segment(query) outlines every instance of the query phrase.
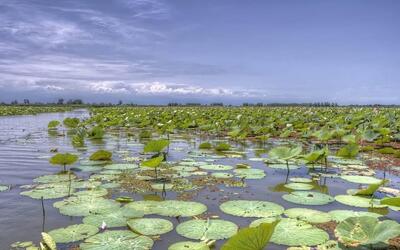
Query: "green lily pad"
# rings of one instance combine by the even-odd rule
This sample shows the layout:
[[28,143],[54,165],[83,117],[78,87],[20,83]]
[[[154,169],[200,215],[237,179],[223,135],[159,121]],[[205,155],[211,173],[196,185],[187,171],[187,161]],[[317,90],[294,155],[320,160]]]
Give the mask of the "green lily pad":
[[281,245],[294,246],[313,246],[317,245],[322,244],[329,240],[329,235],[324,231],[306,222],[300,220],[288,218],[288,219],[285,218],[280,221],[276,227],[271,239],[271,242]]
[[324,212],[316,210],[304,208],[293,208],[285,210],[284,214],[288,217],[290,218],[299,219],[306,222],[315,224],[320,223],[324,223],[328,222],[332,220],[332,218],[329,213]]
[[201,214],[207,210],[207,207],[203,204],[198,202],[184,201],[172,200],[158,201],[154,201],[149,200],[145,201],[136,201],[128,204],[125,206],[144,212],[144,214],[155,214],[163,216],[176,217],[176,216],[187,217],[195,216]]
[[64,215],[71,216],[87,216],[93,214],[105,214],[116,210],[120,207],[119,203],[113,200],[106,199],[99,197],[84,196],[82,197],[71,197],[67,199],[53,204],[54,207],[59,208],[60,213]]
[[237,233],[238,227],[233,223],[229,221],[214,219],[210,219],[206,220],[191,220],[184,222],[180,224],[176,227],[176,232],[180,235],[190,239],[196,239],[194,240],[205,239],[216,240],[229,238]]
[[379,199],[374,199],[357,196],[349,195],[337,195],[336,197],[335,195],[335,200],[343,204],[350,206],[368,208],[372,207],[377,208],[383,208],[388,206],[386,205],[381,205]]
[[0,185],[0,192],[3,192],[9,190],[9,186],[4,185]]
[[171,167],[171,169],[179,172],[183,171],[184,172],[192,172],[198,170],[198,168],[197,167],[189,166],[173,166],[175,167]]
[[119,164],[113,164],[104,166],[104,169],[115,170],[130,170],[139,168],[140,167],[136,164],[121,163]]
[[141,218],[139,219],[131,219],[127,221],[128,225],[133,231],[143,235],[159,235],[167,233],[173,230],[174,226],[171,222],[165,219],[155,218]]
[[220,171],[224,171],[233,169],[233,167],[228,165],[223,165],[211,164],[207,164],[205,165],[200,165],[199,167],[204,170]]
[[169,183],[153,183],[155,184],[151,184],[151,187],[155,190],[171,190],[174,186],[173,184]]
[[341,178],[347,181],[355,183],[364,184],[378,184],[382,182],[382,180],[371,176],[367,176],[351,175],[343,175],[345,176],[341,176]]
[[293,177],[289,179],[291,182],[302,183],[311,183],[312,181],[312,180],[308,178],[297,177]]
[[180,242],[178,242],[173,244],[169,246],[168,250],[210,250],[209,246],[206,243],[202,242],[184,241]]
[[53,238],[53,240],[57,243],[68,243],[82,240],[94,235],[99,231],[98,227],[92,225],[82,224],[78,224],[74,225],[71,225],[65,228],[61,228],[53,230],[47,233]]
[[83,219],[83,223],[93,225],[98,227],[102,227],[103,222],[106,224],[107,228],[116,227],[122,227],[127,225],[127,220],[133,218],[139,218],[144,216],[143,212],[128,208],[124,207],[123,208],[119,208],[118,210],[103,214],[96,214],[87,216]]
[[234,175],[230,173],[222,172],[215,172],[217,173],[213,173],[210,175],[216,178],[225,179],[227,179],[232,178]]
[[146,236],[141,236],[130,231],[126,230],[115,230],[111,231],[106,231],[102,233],[98,234],[87,239],[79,245],[81,250],[128,250],[146,250],[151,249],[154,243],[152,239]]
[[378,218],[382,216],[382,215],[376,213],[360,211],[346,210],[333,210],[328,212],[331,216],[334,221],[339,222],[343,221],[348,218],[353,217],[369,216],[371,217]]
[[21,195],[28,196],[34,199],[41,199],[43,196],[43,199],[53,199],[65,197],[74,192],[74,189],[69,189],[68,187],[64,186],[58,186],[56,187],[42,188],[38,187],[28,191],[24,191],[20,193]]
[[400,235],[400,224],[394,221],[390,220],[380,221],[376,218],[368,216],[364,216],[360,217],[350,217],[339,223],[335,230],[335,235],[341,243],[347,246],[356,247],[360,245],[372,246],[372,245],[380,243],[388,243],[388,239],[394,238]]
[[38,183],[53,183],[68,182],[71,178],[72,180],[76,178],[76,176],[72,174],[71,175],[67,174],[56,174],[54,175],[44,175],[33,179],[33,182]]
[[308,191],[295,191],[291,193],[283,195],[282,198],[287,201],[298,204],[307,205],[324,205],[330,203],[334,201],[333,197],[329,195],[321,193]]
[[103,188],[94,188],[89,190],[81,191],[74,193],[74,196],[79,196],[81,197],[86,196],[97,197],[101,197],[107,195],[108,193],[107,189]]
[[264,171],[260,169],[235,169],[234,171],[235,175],[241,178],[250,179],[261,179],[265,177],[266,175]]
[[314,186],[310,184],[305,183],[301,183],[293,182],[294,183],[289,183],[284,185],[284,187],[294,190],[301,190],[305,191],[306,190],[310,190],[314,188]]
[[225,213],[237,216],[246,217],[272,217],[280,215],[284,212],[284,208],[278,204],[266,201],[246,200],[234,200],[225,202],[220,205],[220,209]]

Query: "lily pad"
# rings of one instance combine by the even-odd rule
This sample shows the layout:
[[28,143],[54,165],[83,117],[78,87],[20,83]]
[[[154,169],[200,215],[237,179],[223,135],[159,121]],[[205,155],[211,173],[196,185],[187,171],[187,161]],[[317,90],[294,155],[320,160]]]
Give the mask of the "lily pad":
[[33,182],[38,183],[55,183],[66,182],[70,180],[71,179],[75,179],[76,177],[75,175],[71,174],[72,175],[66,174],[57,174],[53,175],[45,175],[38,177],[33,180]]
[[47,233],[53,238],[53,240],[57,243],[68,243],[82,240],[91,236],[95,234],[99,231],[98,227],[92,225],[84,224],[77,224],[75,225],[71,225],[65,228],[61,228],[53,230]]
[[117,201],[102,198],[98,197],[84,196],[82,197],[71,197],[63,201],[54,203],[53,206],[59,208],[60,213],[64,215],[73,216],[87,216],[93,214],[104,214],[118,209],[120,205]]
[[202,242],[184,241],[180,242],[178,242],[173,244],[170,246],[169,246],[168,250],[210,250],[209,246],[206,243]]
[[299,219],[306,222],[315,224],[320,223],[324,223],[328,222],[332,220],[332,218],[329,213],[324,212],[316,210],[304,208],[293,208],[286,210],[284,213],[287,217],[292,218]]
[[43,199],[53,199],[65,197],[74,192],[74,189],[69,189],[68,187],[64,186],[60,186],[56,187],[42,188],[38,187],[28,191],[24,191],[20,193],[21,195],[28,196],[34,199],[41,199],[43,196]]
[[314,188],[314,186],[310,184],[304,183],[300,183],[292,182],[294,183],[289,183],[284,185],[284,187],[294,190],[310,190]]
[[334,201],[333,197],[329,195],[321,193],[308,191],[295,191],[291,193],[283,195],[282,198],[286,200],[287,201],[298,204],[307,205],[324,205],[330,203]]
[[291,182],[302,183],[311,183],[312,181],[312,180],[308,178],[298,177],[293,177],[289,179]]
[[232,178],[234,175],[230,173],[222,172],[215,172],[217,173],[213,173],[210,175],[216,178],[225,179],[227,179]]
[[143,235],[159,235],[167,233],[173,230],[174,226],[171,222],[165,219],[155,218],[141,218],[139,219],[132,219],[127,221],[128,225],[133,231]]
[[235,175],[241,178],[250,179],[261,179],[265,177],[266,175],[264,171],[260,169],[235,169],[234,171]]
[[343,175],[345,176],[341,176],[341,178],[347,181],[355,183],[364,184],[378,184],[382,182],[382,180],[371,176],[367,176],[353,175]]
[[0,185],[0,192],[3,192],[9,190],[9,186],[4,185]]
[[144,214],[155,214],[163,216],[176,217],[176,216],[187,217],[195,216],[201,214],[207,210],[207,207],[203,204],[198,202],[184,201],[173,200],[157,201],[153,201],[149,200],[147,201],[138,201],[127,204],[126,206],[144,212]]
[[194,240],[205,239],[216,240],[229,238],[237,233],[238,227],[233,223],[229,221],[216,219],[209,219],[207,220],[190,220],[182,223],[177,226],[176,231],[178,234],[190,239],[196,239]]
[[348,218],[353,217],[369,216],[371,217],[378,218],[382,216],[382,215],[376,213],[360,211],[346,210],[333,210],[328,212],[331,216],[334,221],[339,222],[343,221]]
[[81,250],[127,250],[125,249],[134,250],[146,250],[151,249],[154,243],[152,239],[146,236],[141,236],[130,231],[126,230],[115,230],[111,231],[106,231],[102,233],[98,234],[87,239],[79,245]]
[[119,164],[115,164],[107,165],[104,167],[105,169],[114,170],[130,170],[139,168],[140,167],[136,164],[121,163]]
[[224,171],[233,169],[233,167],[228,165],[223,165],[211,164],[207,164],[205,165],[200,165],[199,167],[204,170],[220,171]]
[[276,227],[271,239],[271,242],[281,245],[294,246],[313,246],[317,245],[322,244],[329,240],[329,235],[324,231],[306,222],[299,220],[290,218],[286,219],[285,218],[280,221]]
[[375,244],[382,243],[388,243],[388,239],[394,238],[400,235],[400,224],[394,221],[390,220],[380,221],[376,218],[368,216],[363,216],[361,217],[351,217],[339,223],[335,230],[335,235],[341,243],[347,246],[356,247],[360,245],[366,245],[371,246]]
[[106,224],[107,228],[116,227],[122,227],[127,225],[127,220],[133,218],[139,218],[144,216],[143,212],[128,208],[124,207],[115,211],[109,212],[111,213],[99,214],[89,215],[83,219],[83,223],[93,225],[99,227],[103,224],[103,222]]
[[381,205],[379,199],[374,199],[357,196],[349,195],[337,195],[336,197],[335,195],[335,200],[343,204],[350,206],[366,208],[374,207],[375,208],[383,208],[388,206],[386,205]]
[[276,203],[266,201],[248,200],[234,200],[225,202],[220,205],[220,209],[225,213],[237,216],[246,217],[272,217],[280,215],[284,212],[284,208]]

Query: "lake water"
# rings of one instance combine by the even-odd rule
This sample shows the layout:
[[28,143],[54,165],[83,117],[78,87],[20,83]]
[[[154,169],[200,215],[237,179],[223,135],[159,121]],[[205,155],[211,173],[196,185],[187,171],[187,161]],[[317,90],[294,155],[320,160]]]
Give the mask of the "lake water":
[[[61,152],[77,152],[72,146],[68,135],[64,132],[64,136],[48,134],[47,123],[52,120],[62,120],[67,117],[74,117],[83,118],[89,116],[86,110],[78,110],[73,112],[60,113],[40,114],[33,116],[0,117],[0,184],[11,185],[11,190],[4,192],[0,192],[0,250],[8,250],[10,244],[17,241],[33,241],[38,243],[43,225],[43,221],[41,201],[20,195],[22,185],[32,184],[32,180],[38,176],[56,173],[61,169],[48,163],[48,159],[52,154],[50,150],[56,148]],[[217,215],[222,219],[231,221],[242,227],[247,226],[254,218],[241,218],[224,214],[219,208],[219,204],[224,201],[238,199],[261,200],[276,202],[286,208],[299,207],[310,208],[325,211],[336,209],[368,210],[348,206],[335,202],[321,206],[306,206],[298,205],[285,201],[281,196],[287,192],[279,192],[276,187],[285,182],[287,175],[287,170],[268,168],[263,162],[249,161],[249,158],[256,157],[253,150],[255,146],[250,143],[246,146],[236,145],[238,150],[243,150],[247,152],[246,158],[229,158],[219,159],[214,163],[234,166],[238,163],[248,163],[254,168],[264,169],[267,176],[260,180],[247,180],[248,188],[228,188],[222,185],[216,189],[204,188],[194,195],[193,200],[206,204],[209,213]],[[81,151],[81,159],[87,158],[90,153],[98,149],[107,149],[114,152],[114,161],[121,162],[122,156],[138,156],[142,149],[138,142],[131,139],[127,139],[124,133],[115,132],[107,135],[103,142],[87,142],[87,151]],[[51,204],[62,199],[44,200],[45,212],[44,230],[47,231],[72,224],[78,224],[82,222],[82,217],[70,217],[61,215]],[[168,161],[177,161],[187,157],[187,152],[198,147],[200,138],[186,140],[172,140],[168,157]],[[322,178],[317,189],[324,190],[330,195],[345,194],[347,189],[356,188],[360,185],[350,183],[339,178]],[[160,236],[160,240],[155,241],[153,249],[167,249],[173,242],[189,240],[172,232]],[[303,166],[302,168],[290,171],[290,177],[309,177],[309,169]],[[143,194],[131,194],[114,189],[110,192],[112,197],[127,195],[137,200],[143,199]],[[387,173],[386,178],[393,180],[390,185],[396,188],[400,187],[399,178]],[[385,217],[400,221],[400,214],[390,211]],[[174,199],[178,195],[174,192],[167,192],[166,199]],[[268,249],[285,249],[288,247],[270,244]],[[74,243],[67,245],[62,245],[60,249],[67,249],[80,243]],[[87,178],[90,173],[76,173],[83,178]],[[174,218],[168,218],[176,226],[179,222]],[[382,172],[377,172],[377,177],[383,177]],[[218,241],[216,246],[220,246],[223,241]],[[151,193],[160,196],[160,193]]]

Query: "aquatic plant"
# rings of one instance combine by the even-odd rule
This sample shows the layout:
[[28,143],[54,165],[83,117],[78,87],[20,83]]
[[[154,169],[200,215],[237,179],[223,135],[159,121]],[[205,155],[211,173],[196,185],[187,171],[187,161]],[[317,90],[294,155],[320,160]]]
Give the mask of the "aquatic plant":
[[96,126],[92,128],[87,134],[90,139],[93,139],[98,140],[103,139],[105,132],[100,126]]
[[374,245],[381,243],[388,243],[389,239],[396,237],[400,235],[400,224],[394,221],[390,220],[380,221],[376,218],[367,216],[363,216],[361,217],[351,217],[346,219],[339,223],[335,230],[335,235],[341,243],[347,246],[353,247],[357,247],[361,245],[368,246],[372,249]]
[[228,240],[223,246],[222,244],[221,250],[261,250],[265,248],[269,242],[273,234],[275,227],[279,221],[271,223],[263,223],[256,227],[244,228],[239,230],[237,234],[228,239]]
[[48,125],[48,129],[54,129],[60,125],[60,122],[56,120],[53,120],[49,122]]
[[66,171],[66,166],[74,164],[78,159],[78,156],[68,153],[61,154],[63,153],[58,153],[50,158],[49,162],[54,165],[59,165],[63,166],[63,170]]
[[63,120],[64,127],[65,125],[68,128],[75,128],[79,125],[80,121],[79,118],[72,118],[68,117]]
[[112,153],[110,151],[104,150],[99,150],[95,152],[88,158],[92,161],[110,161],[112,157]]
[[300,146],[294,147],[296,148],[291,148],[282,146],[278,146],[270,150],[268,153],[269,158],[274,159],[283,160],[285,161],[287,166],[287,170],[290,171],[289,166],[289,160],[290,160],[300,155],[302,151],[302,147]]

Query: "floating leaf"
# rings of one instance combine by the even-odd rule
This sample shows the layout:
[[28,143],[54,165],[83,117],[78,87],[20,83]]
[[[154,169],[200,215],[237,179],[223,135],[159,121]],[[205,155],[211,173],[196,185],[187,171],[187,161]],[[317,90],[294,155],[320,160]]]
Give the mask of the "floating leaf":
[[379,208],[383,208],[388,206],[386,205],[382,205],[380,204],[380,200],[376,199],[367,198],[358,196],[346,195],[337,195],[336,197],[335,195],[335,200],[343,204],[350,206],[368,208],[372,207]]
[[325,223],[331,221],[332,219],[329,213],[324,212],[316,210],[304,208],[290,208],[292,209],[285,210],[284,214],[288,217],[290,218],[299,219],[305,221],[309,223],[317,224],[318,223]]
[[374,177],[369,176],[351,175],[343,175],[345,176],[341,176],[341,178],[350,182],[362,184],[379,184],[383,181],[382,180]]
[[107,228],[116,227],[122,227],[127,225],[127,220],[133,218],[137,218],[145,216],[143,212],[128,208],[124,207],[114,211],[110,211],[109,213],[100,214],[96,214],[87,216],[83,219],[83,223],[93,225],[99,227],[105,222]]
[[237,232],[238,228],[235,224],[229,221],[214,219],[210,219],[206,220],[190,220],[182,223],[177,226],[176,231],[178,234],[190,239],[197,239],[195,240],[203,239],[207,239],[216,240],[229,238]]
[[133,231],[143,235],[158,235],[167,233],[173,230],[174,226],[171,222],[165,219],[155,218],[141,218],[139,219],[131,219],[127,221],[128,225]]
[[314,186],[310,184],[304,183],[297,183],[293,182],[295,183],[289,183],[284,185],[284,187],[294,190],[310,190],[314,188]]
[[151,249],[154,243],[152,239],[146,236],[139,236],[139,235],[127,230],[115,230],[113,231],[106,231],[102,233],[98,234],[87,239],[82,243],[79,246],[81,250],[128,250],[146,250]]
[[360,211],[346,210],[333,210],[328,212],[331,216],[334,221],[339,222],[351,217],[355,217],[368,216],[376,218],[383,216],[381,215],[376,213]]
[[117,210],[119,207],[119,203],[113,200],[105,199],[100,197],[85,196],[81,197],[71,197],[65,200],[57,202],[52,205],[59,208],[61,214],[71,216],[87,216],[93,214],[102,214]]
[[125,163],[121,164],[121,163],[119,164],[115,164],[107,165],[104,167],[105,169],[116,170],[128,170],[137,169],[139,166],[135,164],[129,164]]
[[9,190],[9,186],[4,185],[0,185],[0,192],[3,192]]
[[266,201],[242,200],[235,200],[233,201],[229,201],[225,202],[220,205],[220,209],[225,213],[237,216],[246,217],[272,217],[277,216],[283,213],[284,209],[283,207],[275,203],[270,202]]
[[287,201],[298,204],[307,205],[324,205],[330,203],[334,201],[333,197],[329,195],[321,193],[308,191],[295,191],[291,193],[283,195],[282,198],[286,200]]
[[233,167],[232,166],[224,165],[211,164],[207,164],[205,165],[201,165],[200,168],[206,170],[213,170],[224,171],[233,169]]
[[313,246],[325,243],[329,239],[329,235],[324,231],[309,224],[303,221],[289,218],[290,219],[281,219],[281,220],[276,227],[271,239],[271,242],[281,245],[294,246]]
[[65,228],[61,228],[53,230],[47,233],[53,238],[54,242],[61,243],[68,243],[82,240],[91,236],[97,233],[99,230],[96,226],[84,224],[78,224],[74,225],[71,225]]
[[168,250],[210,250],[209,246],[206,243],[202,242],[184,241],[180,242],[178,242],[173,244],[169,246]]
[[184,201],[173,200],[157,201],[148,200],[146,201],[136,201],[128,204],[124,207],[127,207],[144,212],[144,214],[155,214],[163,216],[175,217],[179,216],[184,217],[188,217],[195,216],[201,214],[207,210],[207,207],[203,204],[198,202]]
[[261,179],[265,177],[266,176],[265,172],[261,169],[235,169],[234,171],[235,175],[241,178],[250,179]]
[[386,220],[381,222],[376,218],[368,216],[364,216],[360,217],[351,217],[339,223],[335,230],[335,235],[341,243],[347,246],[356,247],[360,245],[367,245],[371,246],[375,244],[382,243],[388,243],[388,239],[394,238],[400,235],[400,224],[394,221],[390,220]]

